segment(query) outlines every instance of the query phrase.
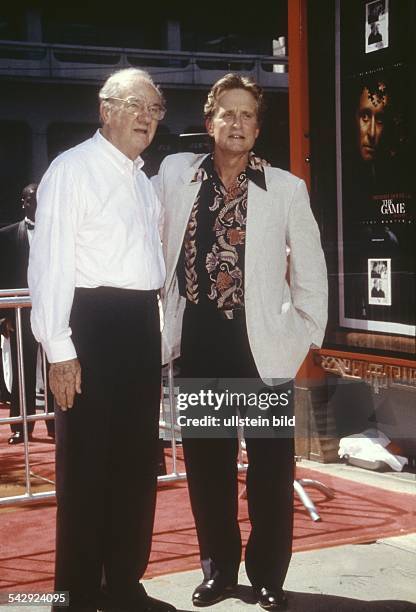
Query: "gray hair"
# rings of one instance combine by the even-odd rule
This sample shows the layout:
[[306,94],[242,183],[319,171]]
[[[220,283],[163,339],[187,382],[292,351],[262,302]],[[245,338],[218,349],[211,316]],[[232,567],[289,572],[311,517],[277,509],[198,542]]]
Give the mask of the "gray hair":
[[251,93],[256,102],[257,108],[257,118],[259,123],[261,123],[265,108],[263,89],[250,77],[232,73],[228,73],[218,80],[212,87],[208,95],[207,100],[204,106],[204,113],[205,119],[211,120],[216,113],[219,97],[226,91],[234,89],[241,89]]
[[101,88],[98,95],[101,102],[105,104],[110,104],[107,100],[113,97],[122,97],[124,90],[128,84],[137,79],[142,80],[151,85],[160,96],[161,104],[165,107],[165,102],[163,94],[161,90],[154,82],[150,74],[142,69],[131,67],[114,72],[113,74],[109,76]]

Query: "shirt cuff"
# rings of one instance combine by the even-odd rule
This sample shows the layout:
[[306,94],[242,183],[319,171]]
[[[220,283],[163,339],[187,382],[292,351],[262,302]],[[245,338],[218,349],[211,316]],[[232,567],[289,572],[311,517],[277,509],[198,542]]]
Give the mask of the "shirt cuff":
[[65,338],[67,339],[56,341],[50,341],[44,344],[43,347],[46,353],[49,363],[53,363],[65,361],[73,359],[77,357],[76,351],[72,341],[70,338]]

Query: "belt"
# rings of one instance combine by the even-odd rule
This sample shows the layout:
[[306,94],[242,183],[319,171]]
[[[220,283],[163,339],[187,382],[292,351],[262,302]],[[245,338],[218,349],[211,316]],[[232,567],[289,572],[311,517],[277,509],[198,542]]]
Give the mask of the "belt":
[[242,318],[244,315],[244,308],[237,308],[239,309],[225,310],[218,310],[218,313],[221,319],[234,320]]

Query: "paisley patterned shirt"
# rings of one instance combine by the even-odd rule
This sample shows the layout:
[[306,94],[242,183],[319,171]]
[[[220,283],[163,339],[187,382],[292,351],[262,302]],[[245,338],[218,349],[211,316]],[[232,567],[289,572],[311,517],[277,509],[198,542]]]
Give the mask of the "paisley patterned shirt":
[[180,294],[194,304],[211,304],[220,310],[231,310],[244,307],[244,267],[248,181],[253,181],[261,188],[266,189],[264,167],[268,163],[251,153],[247,167],[237,178],[234,184],[227,190],[221,181],[214,167],[212,155],[205,158],[195,175],[194,181],[202,180],[202,184],[194,203],[189,219],[177,268]]

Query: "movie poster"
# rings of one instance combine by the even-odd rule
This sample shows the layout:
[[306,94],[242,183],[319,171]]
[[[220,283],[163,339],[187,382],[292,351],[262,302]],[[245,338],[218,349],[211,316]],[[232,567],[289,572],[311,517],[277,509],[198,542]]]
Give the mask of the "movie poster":
[[365,52],[370,53],[389,46],[389,32],[388,25],[389,21],[388,4],[388,0],[376,0],[366,3],[365,38]]
[[[340,324],[345,327],[413,336],[415,332],[415,235],[414,169],[413,164],[415,145],[412,134],[411,98],[413,74],[404,54],[400,57],[381,47],[369,56],[369,45],[367,37],[360,48],[353,50],[349,40],[341,41],[339,98],[340,118],[339,147],[338,152],[341,156],[339,213]],[[359,4],[355,14],[347,15],[351,21],[354,17],[362,30],[364,20],[367,25],[370,12],[378,23],[387,18],[388,5],[386,0]]]

